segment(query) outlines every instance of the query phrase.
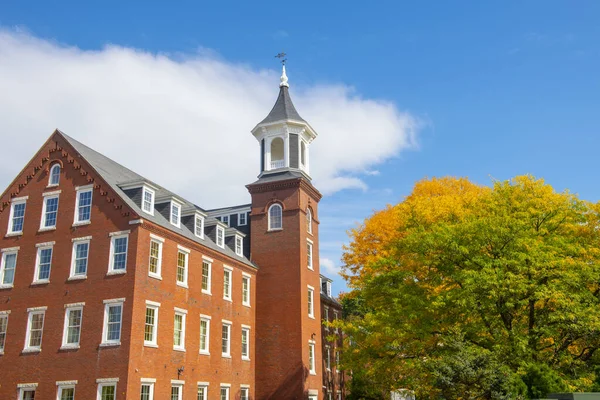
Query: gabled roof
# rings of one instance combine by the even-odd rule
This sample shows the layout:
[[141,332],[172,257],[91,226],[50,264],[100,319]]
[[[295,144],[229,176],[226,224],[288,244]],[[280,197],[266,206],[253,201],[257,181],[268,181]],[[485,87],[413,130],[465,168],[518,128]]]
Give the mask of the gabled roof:
[[291,98],[289,94],[289,90],[287,86],[281,86],[279,94],[275,104],[273,108],[268,115],[259,125],[271,123],[283,120],[292,120],[306,123],[306,121],[299,115],[294,106],[292,102]]
[[[201,208],[159,185],[147,179],[96,151],[83,144],[62,132],[58,130],[56,131],[80,154],[123,201],[142,218],[150,221],[162,227],[172,231],[187,238],[188,239],[201,244],[217,252],[222,253],[230,257],[255,268],[257,268],[251,261],[244,257],[240,257],[233,251],[227,247],[224,248],[218,247],[206,234],[202,240],[186,227],[182,224],[180,229],[173,225],[160,213],[155,211],[153,215],[143,212],[139,206],[125,193],[121,186],[125,186],[133,182],[142,182],[150,184],[156,189],[155,198],[173,197],[184,202],[182,210],[188,211],[194,209],[206,214],[206,211]],[[209,223],[211,218],[209,217],[207,223]]]

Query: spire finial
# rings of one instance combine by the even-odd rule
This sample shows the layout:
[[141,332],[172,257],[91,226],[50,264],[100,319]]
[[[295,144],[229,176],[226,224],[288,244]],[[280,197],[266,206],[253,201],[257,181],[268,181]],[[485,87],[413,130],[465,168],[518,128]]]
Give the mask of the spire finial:
[[286,57],[286,53],[284,52],[280,52],[282,53],[278,53],[275,57],[280,59],[280,60],[282,64],[282,75],[280,79],[280,87],[289,87],[288,80],[286,73],[285,65],[287,60],[285,57]]

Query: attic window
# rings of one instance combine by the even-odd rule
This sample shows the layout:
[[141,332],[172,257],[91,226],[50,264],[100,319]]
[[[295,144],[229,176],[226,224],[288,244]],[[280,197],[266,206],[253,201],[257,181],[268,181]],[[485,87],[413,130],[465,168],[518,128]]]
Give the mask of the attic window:
[[59,183],[60,179],[60,175],[61,169],[60,164],[57,163],[52,166],[50,170],[48,186],[57,186]]
[[243,239],[241,236],[237,235],[235,237],[235,251],[238,256],[243,256]]
[[204,219],[201,215],[196,215],[195,218],[195,223],[194,228],[195,236],[199,237],[200,238],[204,238]]
[[221,217],[221,221],[227,225],[228,226],[230,226],[230,219],[229,215],[225,215]]
[[155,194],[154,190],[151,189],[145,186],[143,187],[142,198],[142,210],[147,213],[153,215],[154,213],[154,204]]
[[181,212],[181,205],[172,200],[171,202],[170,215],[170,223],[178,227],[180,227]]
[[245,212],[238,214],[238,226],[242,226],[247,225],[247,213]]
[[216,231],[216,243],[219,247],[224,248],[224,229],[222,226],[218,226],[217,224]]

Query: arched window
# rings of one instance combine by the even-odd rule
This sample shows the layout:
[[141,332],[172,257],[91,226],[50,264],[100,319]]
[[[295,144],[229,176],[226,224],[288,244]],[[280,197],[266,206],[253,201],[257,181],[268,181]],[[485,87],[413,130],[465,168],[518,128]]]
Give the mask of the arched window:
[[269,230],[282,229],[282,209],[281,205],[276,203],[270,206],[268,214]]
[[306,215],[307,225],[307,229],[308,233],[312,234],[312,213],[310,208],[307,208]]
[[301,143],[300,161],[301,165],[302,166],[306,166],[306,146],[303,140]]
[[49,181],[48,185],[51,186],[55,186],[59,184],[60,178],[60,174],[61,168],[59,164],[55,164],[51,167],[49,177]]
[[273,139],[271,143],[271,169],[284,168],[284,142],[282,138],[276,137],[278,138]]

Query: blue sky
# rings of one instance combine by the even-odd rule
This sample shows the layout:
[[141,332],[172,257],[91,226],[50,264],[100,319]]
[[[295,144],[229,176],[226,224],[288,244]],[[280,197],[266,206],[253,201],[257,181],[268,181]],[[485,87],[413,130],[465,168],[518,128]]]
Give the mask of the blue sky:
[[[321,256],[339,266],[340,245],[347,240],[345,231],[385,204],[397,202],[409,193],[416,180],[429,176],[465,176],[487,185],[492,178],[505,179],[528,172],[545,179],[559,190],[569,189],[587,200],[600,201],[597,159],[600,146],[600,3],[596,1],[561,2],[557,1],[363,2],[216,2],[128,2],[61,2],[60,6],[43,2],[21,1],[0,4],[0,29],[25,32],[33,37],[84,50],[101,50],[110,44],[180,59],[199,53],[256,71],[278,70],[275,53],[287,51],[291,89],[325,85],[343,85],[351,88],[353,97],[389,102],[419,121],[416,148],[399,150],[369,165],[379,173],[360,176],[367,188],[341,190],[323,198],[321,205]],[[371,136],[367,123],[360,140],[369,141]],[[345,289],[339,277],[334,287],[337,291]],[[329,133],[316,127],[321,138]],[[42,133],[46,137],[56,124]],[[276,98],[276,85],[270,98]],[[250,126],[242,134],[249,134]]]

